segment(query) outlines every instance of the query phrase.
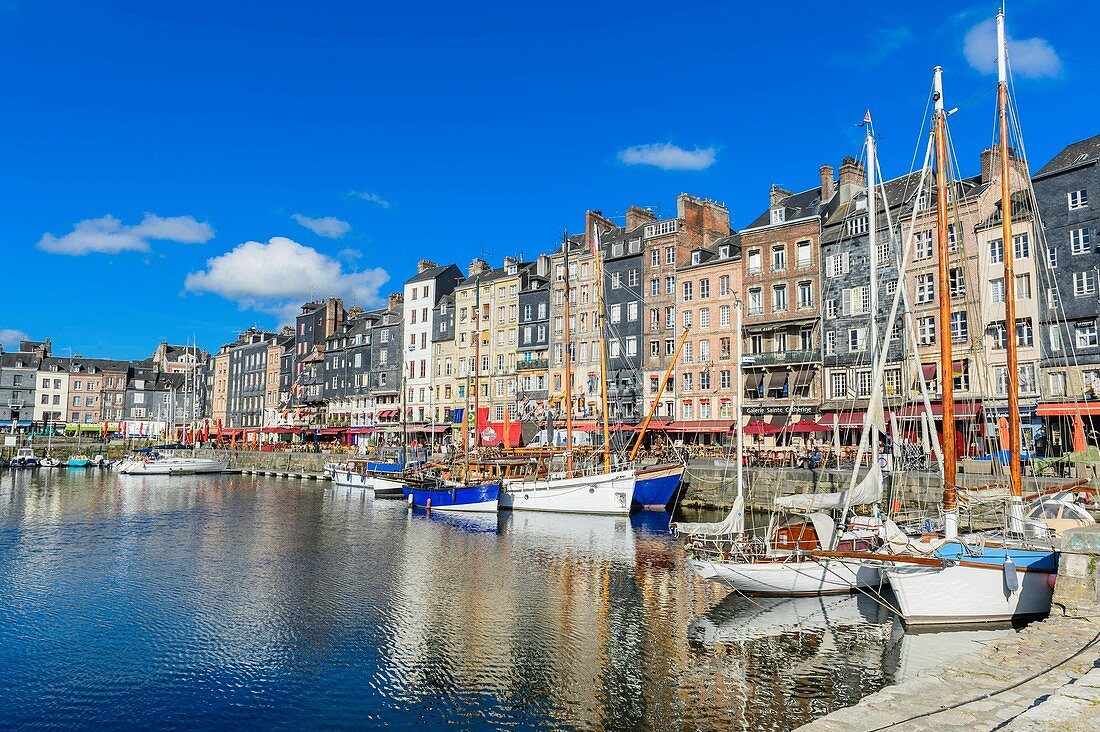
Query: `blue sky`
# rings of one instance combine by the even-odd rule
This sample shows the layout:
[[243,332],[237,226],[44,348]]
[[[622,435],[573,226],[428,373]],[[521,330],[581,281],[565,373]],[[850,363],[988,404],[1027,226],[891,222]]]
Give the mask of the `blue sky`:
[[[579,229],[586,209],[600,209],[615,218],[633,203],[671,214],[681,190],[726,202],[738,228],[765,208],[771,182],[800,190],[816,184],[818,166],[860,152],[862,110],[872,108],[887,176],[909,171],[935,63],[943,66],[954,139],[965,174],[977,172],[977,153],[992,140],[995,79],[989,33],[995,3],[885,3],[874,17],[864,17],[859,4],[718,2],[500,4],[316,2],[161,3],[0,0],[0,201],[5,223],[0,238],[10,274],[0,293],[0,338],[8,348],[18,332],[53,340],[56,352],[133,358],[148,355],[162,338],[216,348],[247,326],[276,327],[296,301],[334,293],[368,307],[413,273],[418,257],[467,264],[473,256],[535,255],[552,247],[563,229]],[[1100,10],[1092,3],[1014,2],[1008,17],[1019,106],[1033,168],[1042,164],[1066,143],[1100,133],[1100,57],[1089,29],[1100,26]]]

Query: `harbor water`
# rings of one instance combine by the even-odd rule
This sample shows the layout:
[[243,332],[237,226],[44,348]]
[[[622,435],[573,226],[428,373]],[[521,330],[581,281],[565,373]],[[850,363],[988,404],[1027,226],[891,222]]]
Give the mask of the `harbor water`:
[[751,601],[691,575],[662,512],[626,518],[522,513],[460,516],[422,512],[327,483],[244,476],[140,477],[93,469],[0,473],[0,728],[41,730],[132,729],[454,729],[787,730],[847,705],[948,655],[1010,631],[906,635],[891,612],[866,596]]

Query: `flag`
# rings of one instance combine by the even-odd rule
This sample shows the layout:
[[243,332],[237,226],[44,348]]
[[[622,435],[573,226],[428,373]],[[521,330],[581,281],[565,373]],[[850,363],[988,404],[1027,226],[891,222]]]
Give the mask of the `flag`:
[[869,110],[870,109],[868,109],[865,114],[864,121],[865,125],[871,123],[871,114]]

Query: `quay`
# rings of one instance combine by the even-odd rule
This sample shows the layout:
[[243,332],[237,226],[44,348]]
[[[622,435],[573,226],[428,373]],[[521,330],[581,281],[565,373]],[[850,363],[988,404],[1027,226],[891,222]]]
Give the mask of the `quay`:
[[949,729],[1000,730],[1007,732],[1083,732],[1096,730],[1100,719],[1100,524],[1068,531],[1064,541],[1051,616],[1014,635],[920,673],[917,677],[883,689],[852,706],[834,712],[799,728],[802,732],[878,732],[882,730],[913,732]]

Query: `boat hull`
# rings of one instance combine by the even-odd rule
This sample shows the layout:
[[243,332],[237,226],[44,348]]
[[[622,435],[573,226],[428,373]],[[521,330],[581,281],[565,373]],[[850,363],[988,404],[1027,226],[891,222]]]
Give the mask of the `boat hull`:
[[424,488],[409,486],[403,487],[403,495],[406,501],[410,501],[415,508],[429,508],[439,511],[470,512],[497,512],[501,486],[500,482],[473,486],[456,486],[433,488]]
[[336,487],[353,488],[359,488],[371,490],[377,495],[383,495],[402,496],[404,484],[395,479],[399,474],[394,472],[394,478],[386,477],[377,474],[363,473],[337,469],[333,473],[333,481]]
[[692,569],[701,577],[733,588],[742,593],[755,596],[784,597],[816,596],[846,594],[862,588],[879,587],[882,581],[879,569],[856,562],[832,558],[832,559],[747,562],[726,562],[698,559],[688,559]]
[[70,468],[86,468],[91,465],[91,461],[88,459],[71,459],[66,462],[66,466]]
[[672,500],[680,486],[685,468],[684,464],[670,464],[647,467],[637,471],[633,500],[634,504],[648,510],[664,510]]
[[167,458],[162,460],[140,461],[128,461],[119,466],[117,473],[128,475],[181,475],[216,474],[224,472],[228,467],[228,461],[222,461],[202,459],[191,459]]
[[958,564],[934,566],[897,562],[886,565],[883,570],[892,585],[904,623],[908,625],[935,625],[1012,621],[1046,616],[1050,610],[1053,591],[1050,579],[1056,567],[1052,552],[1033,552],[1009,550],[1017,567],[1018,588],[1012,592],[1003,566],[1005,551],[986,548],[981,557],[969,557]]
[[541,511],[593,514],[627,515],[630,511],[635,485],[634,471],[621,471],[612,473],[571,478],[512,481],[506,484],[500,495],[499,507],[514,510]]

